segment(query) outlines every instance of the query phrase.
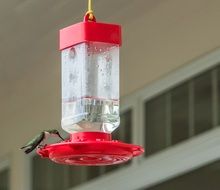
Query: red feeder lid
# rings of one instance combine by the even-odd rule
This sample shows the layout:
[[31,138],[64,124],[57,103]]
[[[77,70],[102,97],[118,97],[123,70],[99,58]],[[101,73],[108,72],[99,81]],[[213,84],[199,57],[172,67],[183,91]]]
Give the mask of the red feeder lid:
[[88,16],[89,15],[85,15],[84,20],[84,21],[67,27],[60,30],[60,50],[62,50],[83,42],[101,42],[114,44],[121,45],[121,27],[120,25],[112,24],[101,23],[97,23],[95,17],[94,17],[93,21],[89,21]]
[[111,140],[111,134],[104,133],[100,132],[79,132],[71,134],[70,139],[59,143],[48,145],[42,148],[37,149],[37,153],[44,158],[48,158],[55,162],[60,164],[77,165],[97,166],[119,164],[125,162],[129,160],[133,157],[141,155],[144,151],[144,149],[138,145],[128,144],[115,140]]

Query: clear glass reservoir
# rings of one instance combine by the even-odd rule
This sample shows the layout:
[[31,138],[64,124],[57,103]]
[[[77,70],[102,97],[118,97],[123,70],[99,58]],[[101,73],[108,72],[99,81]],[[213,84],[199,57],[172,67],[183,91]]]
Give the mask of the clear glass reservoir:
[[62,50],[62,128],[69,133],[91,131],[97,131],[110,133],[119,126],[120,121],[119,112],[119,45],[99,42],[85,42],[73,46],[69,48]]

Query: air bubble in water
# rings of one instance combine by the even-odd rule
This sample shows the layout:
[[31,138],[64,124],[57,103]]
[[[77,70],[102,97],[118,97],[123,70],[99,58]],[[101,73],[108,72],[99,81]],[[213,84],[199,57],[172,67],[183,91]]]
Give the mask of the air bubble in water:
[[72,47],[69,52],[69,56],[72,60],[75,56],[76,52],[74,47]]

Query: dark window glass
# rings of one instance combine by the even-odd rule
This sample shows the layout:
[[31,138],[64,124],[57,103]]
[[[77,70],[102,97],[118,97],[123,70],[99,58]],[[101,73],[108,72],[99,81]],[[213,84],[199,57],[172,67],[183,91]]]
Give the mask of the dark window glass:
[[153,187],[146,188],[146,190],[196,190],[194,189],[203,190],[218,190],[220,189],[220,185],[219,181],[220,177],[220,161],[215,162],[201,168],[195,170],[189,173],[182,175],[170,180],[164,182]]
[[133,111],[129,110],[125,112],[123,112],[120,116],[120,125],[112,134],[112,138],[118,140],[128,143],[131,143],[132,141],[132,112]]
[[0,190],[9,190],[10,189],[9,186],[9,169],[5,169],[1,171],[0,172]]
[[105,166],[105,171],[104,169],[105,173],[107,173],[113,171],[121,167],[121,165],[111,165],[109,166]]
[[195,106],[194,112],[195,118],[195,134],[198,134],[203,132],[211,128],[212,126],[212,95],[211,76],[211,72],[207,72],[203,74],[194,79],[194,98]]
[[218,74],[217,79],[217,107],[216,109],[217,113],[217,124],[219,127],[220,123],[220,65],[217,69],[217,76]]
[[58,190],[62,189],[64,190],[68,188],[69,187],[68,180],[68,166],[55,164],[55,163],[51,161],[46,159],[42,159],[38,156],[35,156],[33,159],[32,170],[33,168],[33,180],[32,178],[33,184],[33,190]]
[[188,83],[187,83],[173,89],[171,92],[171,124],[172,128],[171,133],[171,143],[174,144],[175,144],[188,138],[189,136],[189,88]]
[[101,167],[99,166],[89,166],[91,167],[87,167],[87,180],[90,180],[95,178],[101,175]]
[[160,150],[166,147],[166,122],[167,124],[166,117],[166,94],[162,94],[162,95],[156,97],[145,103],[145,141],[146,155],[151,154]]
[[[119,140],[128,143],[132,143],[132,110],[128,110],[125,112],[121,113],[120,118],[120,125],[112,134],[112,138],[115,140]],[[131,163],[131,161],[128,162],[123,164],[118,165],[106,166],[105,167],[104,172],[107,173],[115,170]]]
[[76,166],[60,165],[53,162],[49,160],[43,159],[42,160],[39,156],[35,156],[33,159],[33,165],[32,163],[33,171],[33,190],[64,190],[81,184],[97,177],[101,175],[101,167]]
[[68,166],[68,174],[69,182],[68,186],[69,188],[74,187],[87,181],[87,167],[85,166]]
[[121,113],[120,121],[121,119],[120,123],[121,121],[120,128],[122,129],[119,129],[124,131],[121,141],[122,140],[127,143],[132,143],[132,111],[130,110],[126,112],[122,114]]

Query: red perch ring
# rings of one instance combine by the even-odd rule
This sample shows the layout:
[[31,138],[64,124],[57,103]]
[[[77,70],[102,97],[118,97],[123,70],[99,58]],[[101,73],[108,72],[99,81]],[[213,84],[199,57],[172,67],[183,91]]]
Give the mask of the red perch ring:
[[48,145],[42,148],[38,148],[37,152],[40,156],[44,158],[48,158],[55,162],[60,164],[73,165],[80,165],[95,166],[108,165],[119,164],[127,161],[134,157],[141,155],[145,151],[141,146],[130,144],[125,143],[115,140],[111,140],[111,134],[100,132],[77,132],[79,133],[74,133],[70,135],[70,139],[62,142]]

